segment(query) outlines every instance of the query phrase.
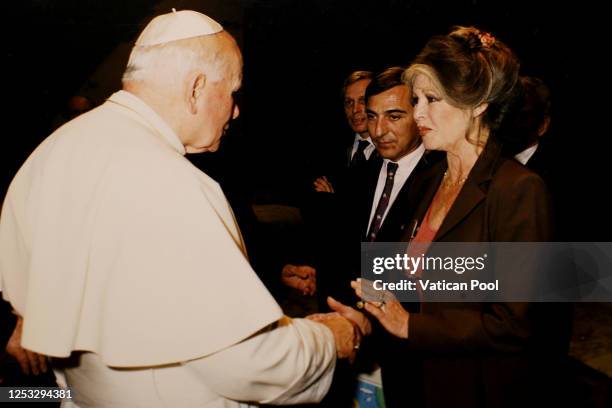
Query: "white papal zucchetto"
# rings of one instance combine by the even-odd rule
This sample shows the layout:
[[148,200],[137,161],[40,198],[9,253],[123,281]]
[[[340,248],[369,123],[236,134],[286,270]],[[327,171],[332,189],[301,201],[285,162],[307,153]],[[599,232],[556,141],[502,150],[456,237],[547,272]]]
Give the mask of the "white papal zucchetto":
[[173,8],[172,12],[155,17],[145,28],[136,41],[135,46],[150,46],[157,45],[173,41],[181,40],[195,37],[215,34],[223,31],[223,27],[217,22],[204,14],[190,10],[177,11]]

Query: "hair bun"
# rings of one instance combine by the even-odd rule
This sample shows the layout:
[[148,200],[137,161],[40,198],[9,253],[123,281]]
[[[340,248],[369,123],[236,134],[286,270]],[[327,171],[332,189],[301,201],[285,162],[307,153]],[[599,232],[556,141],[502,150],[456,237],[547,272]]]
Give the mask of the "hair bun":
[[496,130],[500,125],[510,104],[514,101],[520,63],[517,57],[502,41],[498,40],[489,33],[474,27],[455,26],[449,35],[432,37],[415,59],[409,68],[411,80],[419,73],[424,73],[435,81],[452,104],[463,109],[473,109],[485,101],[488,105],[481,122],[491,130]]

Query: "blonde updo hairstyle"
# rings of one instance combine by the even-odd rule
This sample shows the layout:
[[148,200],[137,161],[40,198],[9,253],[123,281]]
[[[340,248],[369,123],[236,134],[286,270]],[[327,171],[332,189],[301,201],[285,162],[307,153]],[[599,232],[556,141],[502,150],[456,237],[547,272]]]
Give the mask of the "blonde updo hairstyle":
[[484,144],[487,140],[480,140],[480,134],[483,127],[494,133],[500,126],[504,117],[517,95],[520,63],[514,53],[503,43],[488,33],[473,27],[454,27],[450,34],[431,38],[403,75],[403,79],[411,88],[417,75],[422,74],[427,76],[449,104],[464,110],[472,110],[484,103],[488,104],[482,118],[477,140],[469,140],[473,143]]

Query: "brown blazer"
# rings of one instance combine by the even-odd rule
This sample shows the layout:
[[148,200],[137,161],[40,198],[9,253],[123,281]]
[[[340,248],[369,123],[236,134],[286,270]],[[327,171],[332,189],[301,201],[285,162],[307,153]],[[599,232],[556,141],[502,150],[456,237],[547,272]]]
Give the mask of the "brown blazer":
[[[519,403],[526,404],[524,398],[530,386],[531,374],[540,373],[545,347],[552,346],[544,341],[537,321],[538,313],[531,303],[443,303],[423,302],[418,313],[410,314],[408,340],[392,340],[387,342],[389,358],[382,362],[385,398],[389,408],[422,406],[435,407],[475,407],[514,406]],[[514,161],[502,158],[500,146],[490,141],[477,161],[456,200],[438,231],[434,242],[552,241],[552,230],[549,198],[544,183],[541,178]],[[420,224],[442,180],[447,163],[442,161],[420,180],[429,186],[415,214],[414,219]],[[407,231],[405,240],[409,240],[411,231]]]

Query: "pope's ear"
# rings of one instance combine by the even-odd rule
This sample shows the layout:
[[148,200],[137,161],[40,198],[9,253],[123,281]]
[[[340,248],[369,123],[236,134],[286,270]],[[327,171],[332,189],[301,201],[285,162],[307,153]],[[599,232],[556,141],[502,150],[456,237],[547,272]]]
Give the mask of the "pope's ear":
[[476,118],[480,116],[485,112],[488,107],[488,103],[483,103],[479,105],[473,110],[473,117]]
[[190,109],[193,114],[197,113],[197,107],[199,99],[203,96],[204,90],[206,83],[206,75],[202,73],[199,73],[190,80],[189,85],[189,103]]

